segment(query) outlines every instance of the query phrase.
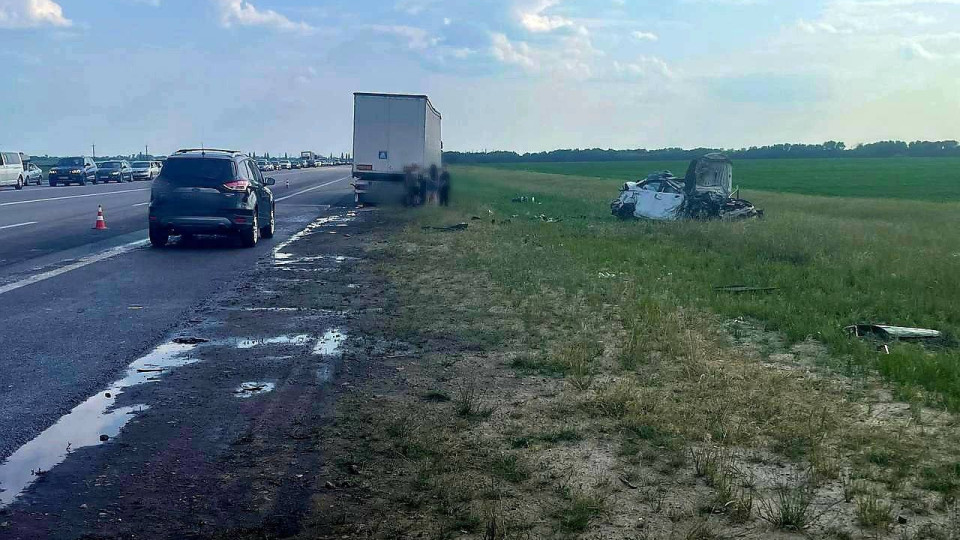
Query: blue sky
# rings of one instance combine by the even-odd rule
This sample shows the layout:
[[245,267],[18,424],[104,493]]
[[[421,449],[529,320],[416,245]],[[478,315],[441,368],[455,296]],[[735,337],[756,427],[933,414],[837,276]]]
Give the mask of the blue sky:
[[0,97],[0,147],[38,154],[85,153],[96,142],[99,154],[135,152],[146,144],[159,153],[201,143],[259,152],[350,151],[353,91],[428,93],[443,115],[445,148],[465,150],[502,149],[529,151],[566,147],[746,146],[788,141],[819,142],[833,138],[852,144],[882,139],[954,139],[960,137],[960,0],[353,0],[0,0],[0,65],[4,66]]

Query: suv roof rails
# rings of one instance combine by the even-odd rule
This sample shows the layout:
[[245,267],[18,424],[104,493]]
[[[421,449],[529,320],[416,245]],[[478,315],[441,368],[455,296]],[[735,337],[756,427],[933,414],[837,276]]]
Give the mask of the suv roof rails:
[[211,148],[187,148],[178,150],[175,154],[184,154],[194,152],[201,152],[202,154],[207,152],[218,153],[224,153],[232,155],[232,156],[243,155],[241,151],[223,149]]

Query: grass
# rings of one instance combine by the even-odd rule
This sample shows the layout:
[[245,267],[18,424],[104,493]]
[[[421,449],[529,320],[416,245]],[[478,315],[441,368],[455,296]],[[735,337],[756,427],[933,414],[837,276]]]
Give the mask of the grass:
[[[736,184],[748,190],[828,196],[862,198],[885,198],[941,202],[946,201],[960,201],[960,186],[954,172],[958,160],[954,158],[891,158],[887,159],[843,158],[839,159],[814,159],[738,160],[735,164],[734,178]],[[689,162],[665,161],[659,162],[546,163],[505,164],[490,166],[507,170],[615,179],[620,182],[642,178],[652,171],[671,170],[675,175],[684,176]]]
[[[922,407],[931,403],[959,409],[954,349],[894,345],[890,356],[842,334],[842,325],[864,318],[933,326],[955,334],[960,318],[952,303],[959,287],[950,280],[960,242],[952,235],[957,203],[828,198],[761,192],[748,194],[768,209],[768,220],[746,223],[638,223],[613,220],[606,207],[618,180],[477,168],[456,168],[454,207],[384,210],[379,218],[399,227],[381,227],[364,239],[371,267],[391,285],[374,305],[386,307],[362,325],[383,340],[414,343],[424,353],[395,362],[403,377],[371,378],[368,389],[340,407],[348,417],[336,427],[355,449],[344,452],[378,483],[326,494],[356,507],[357,525],[354,537],[617,538],[730,538],[783,531],[818,537],[886,537],[903,532],[891,517],[907,514],[911,530],[950,532],[947,516],[960,493],[958,415]],[[778,293],[738,296],[714,292],[716,284],[778,285]],[[470,228],[451,234],[422,227],[467,222]],[[391,534],[368,534],[370,523],[386,524]],[[513,196],[535,194],[537,202],[512,203]],[[786,352],[821,366],[799,365]]]
[[[588,302],[611,302],[642,320],[662,316],[678,305],[758,322],[764,330],[778,331],[795,343],[812,336],[829,347],[835,364],[853,375],[872,368],[898,384],[921,390],[924,400],[960,410],[960,354],[956,348],[929,350],[905,345],[894,347],[890,355],[879,355],[871,345],[847,338],[843,326],[864,321],[934,328],[960,337],[960,280],[954,279],[960,258],[960,204],[883,199],[828,198],[764,192],[744,193],[767,211],[766,220],[740,223],[677,223],[621,222],[609,215],[608,203],[616,195],[619,179],[537,174],[486,167],[455,168],[457,196],[463,213],[497,221],[484,235],[509,239],[494,253],[481,252],[479,245],[464,246],[463,263],[467,268],[490,267],[490,277],[520,295],[537,296],[543,287],[554,288]],[[619,358],[625,369],[635,367],[650,341],[640,328]],[[714,291],[714,287],[733,284],[780,287],[776,293],[736,295]],[[555,357],[528,368],[559,373],[571,368]],[[526,321],[530,329],[543,322],[546,312],[530,312]],[[538,204],[510,202],[517,193],[537,196]],[[519,306],[533,311],[540,300],[527,298]],[[560,223],[545,223],[541,216],[560,218]]]

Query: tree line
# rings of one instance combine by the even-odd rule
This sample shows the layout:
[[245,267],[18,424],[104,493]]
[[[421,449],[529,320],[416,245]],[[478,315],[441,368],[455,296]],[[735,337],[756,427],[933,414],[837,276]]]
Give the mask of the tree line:
[[661,161],[690,160],[714,152],[722,152],[732,159],[836,158],[927,157],[960,157],[960,144],[954,140],[941,141],[883,141],[847,147],[844,142],[830,141],[820,144],[794,144],[788,143],[736,149],[706,148],[683,149],[679,148],[614,150],[610,149],[566,149],[522,154],[510,151],[459,152],[444,152],[444,162],[451,164],[546,162],[640,161]]

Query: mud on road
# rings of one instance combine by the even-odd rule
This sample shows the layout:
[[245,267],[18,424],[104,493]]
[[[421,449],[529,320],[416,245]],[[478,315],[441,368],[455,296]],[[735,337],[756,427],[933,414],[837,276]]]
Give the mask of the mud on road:
[[[368,246],[381,240],[377,213],[343,210],[319,220],[277,248],[225,294],[208,300],[156,351],[132,362],[126,377],[90,399],[87,408],[63,419],[42,443],[24,449],[22,463],[48,464],[20,475],[7,474],[31,485],[15,503],[0,511],[0,538],[192,538],[281,537],[297,534],[314,492],[323,491],[326,480],[319,475],[327,453],[319,430],[329,419],[337,388],[350,373],[364,378],[373,358],[403,353],[403,346],[364,337],[360,332],[383,310],[385,285],[369,269],[378,262],[368,258]],[[8,483],[5,498],[20,487]]]

